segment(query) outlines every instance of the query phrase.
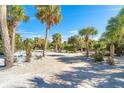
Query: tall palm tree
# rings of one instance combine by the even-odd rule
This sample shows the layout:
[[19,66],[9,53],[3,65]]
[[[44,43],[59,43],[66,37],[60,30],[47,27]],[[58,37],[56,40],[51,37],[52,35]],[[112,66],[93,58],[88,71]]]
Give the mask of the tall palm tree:
[[59,33],[55,33],[53,36],[53,42],[55,45],[55,51],[58,52],[58,47],[60,46],[61,42],[61,34]]
[[11,44],[12,52],[14,55],[15,47],[15,41],[16,27],[20,21],[28,22],[26,21],[30,18],[29,17],[25,15],[24,8],[22,6],[12,5],[10,6],[8,6],[8,15],[7,20],[8,18],[8,25],[10,33],[11,39]]
[[43,56],[45,57],[45,53],[47,46],[48,32],[52,25],[53,27],[54,24],[58,24],[60,21],[61,20],[60,7],[56,5],[48,5],[50,6],[46,5],[40,5],[42,6],[39,5],[37,6],[36,7],[37,11],[36,16],[41,22],[41,23],[45,23],[46,25],[45,41],[43,52]]
[[84,28],[80,30],[79,31],[79,35],[83,37],[82,38],[85,40],[86,48],[86,54],[88,58],[89,56],[89,40],[90,36],[96,35],[97,34],[97,30],[96,30],[92,27],[87,27],[85,28]]
[[124,43],[124,8],[123,8],[121,9],[120,10],[118,16],[117,14],[119,21],[119,29],[118,33],[120,33],[121,38],[122,36],[122,40]]
[[119,29],[120,31],[119,26],[119,21],[117,15],[116,17],[112,17],[108,22],[107,29],[106,27],[107,31],[105,33],[104,32],[102,36],[110,46],[110,63],[111,65],[114,64],[114,60],[115,48],[115,43],[118,42],[119,42],[120,38]]
[[4,49],[5,63],[6,68],[8,68],[12,66],[13,61],[13,57],[11,49],[10,40],[7,26],[7,9],[5,5],[1,5],[0,8],[0,15],[1,13],[0,18],[0,22],[1,28],[0,26],[1,30],[1,34],[3,47]]

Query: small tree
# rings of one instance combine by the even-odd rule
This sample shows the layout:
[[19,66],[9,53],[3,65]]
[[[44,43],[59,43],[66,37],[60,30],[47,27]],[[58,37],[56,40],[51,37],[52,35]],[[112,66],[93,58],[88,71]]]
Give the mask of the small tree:
[[44,45],[44,39],[37,37],[35,37],[34,40],[34,48],[37,49],[43,49]]
[[[75,36],[72,36],[68,38],[68,43],[70,47],[70,51],[71,50],[73,50],[73,52],[77,52],[76,51],[81,48],[81,38],[77,35],[73,35]],[[65,48],[68,49],[69,47]]]
[[96,30],[92,27],[88,27],[84,28],[80,30],[79,31],[79,35],[83,37],[82,38],[85,40],[86,50],[86,56],[89,57],[89,40],[90,36],[96,35],[97,34],[97,30]]
[[30,62],[30,60],[32,56],[32,51],[34,46],[33,41],[32,39],[28,38],[25,40],[24,39],[24,43],[26,52],[26,58],[25,62]]
[[61,34],[57,33],[56,32],[53,36],[53,42],[55,45],[55,51],[58,52],[58,49],[61,45]]

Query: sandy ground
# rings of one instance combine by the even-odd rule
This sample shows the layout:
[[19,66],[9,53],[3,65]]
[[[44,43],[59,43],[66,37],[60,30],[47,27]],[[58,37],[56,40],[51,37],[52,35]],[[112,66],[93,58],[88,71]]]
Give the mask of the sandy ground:
[[[97,64],[92,61],[92,59],[87,58],[83,57],[81,53],[70,54],[58,53],[48,52],[47,55],[47,57],[36,60],[35,57],[35,56],[41,54],[35,53],[33,53],[33,57],[31,63],[25,63],[19,62],[14,64],[16,65],[7,70],[1,70],[0,73],[0,87],[11,88],[30,88],[28,87],[35,88],[80,88],[89,88],[93,87],[102,88],[117,88],[124,87],[124,57],[122,57],[118,59],[115,59],[118,61],[116,65],[117,66],[110,66],[103,62],[104,63],[99,63]],[[1,60],[0,59],[2,65],[2,58]]]

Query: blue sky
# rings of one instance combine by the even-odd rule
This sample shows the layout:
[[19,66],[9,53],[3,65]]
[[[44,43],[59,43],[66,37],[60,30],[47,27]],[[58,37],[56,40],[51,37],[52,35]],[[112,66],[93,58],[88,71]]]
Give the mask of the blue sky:
[[[57,32],[61,33],[62,37],[62,41],[67,40],[67,38],[73,35],[78,34],[78,30],[79,30],[85,27],[89,26],[93,27],[98,30],[98,35],[93,39],[98,39],[100,36],[105,30],[107,23],[108,20],[112,17],[118,14],[119,10],[124,6],[113,5],[109,6],[106,5],[106,6],[95,5],[97,6],[89,5],[80,5],[82,6],[76,5],[63,5],[65,6],[61,6],[61,11],[62,19],[60,23],[60,24],[54,26],[50,29],[49,34],[49,40],[53,39],[52,38],[52,35]],[[21,36],[24,39],[28,37],[30,38],[39,37],[44,38],[45,32],[45,24],[41,24],[41,22],[35,17],[36,9],[35,10],[34,6],[25,6],[27,5],[23,6],[25,10],[26,16],[27,14],[30,18],[30,20],[26,23],[20,22],[17,27],[16,30]]]

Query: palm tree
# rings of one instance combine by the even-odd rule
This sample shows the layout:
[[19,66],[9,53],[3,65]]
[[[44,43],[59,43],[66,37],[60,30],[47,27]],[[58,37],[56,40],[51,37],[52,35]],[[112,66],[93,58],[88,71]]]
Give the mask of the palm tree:
[[72,36],[68,38],[68,44],[69,44],[71,48],[73,48],[74,53],[75,52],[79,49],[80,49],[82,45],[81,42],[81,38],[77,35],[73,35],[75,36]]
[[53,36],[53,42],[55,45],[55,51],[58,52],[58,47],[60,47],[61,41],[61,34],[57,33],[56,32]]
[[39,5],[37,6],[36,7],[37,11],[36,16],[41,22],[42,23],[46,23],[46,29],[45,38],[45,42],[43,51],[43,55],[45,58],[45,52],[47,48],[47,41],[48,37],[47,39],[48,35],[48,32],[52,25],[53,27],[54,24],[58,24],[60,21],[61,20],[60,7],[56,5],[48,5],[50,6],[46,5],[40,5],[42,6]]
[[39,49],[43,49],[44,43],[44,39],[37,37],[35,37],[34,40],[34,48],[37,49],[38,48]]
[[106,29],[107,29],[107,31],[103,33],[102,37],[103,37],[110,46],[110,55],[109,62],[112,66],[114,64],[114,60],[115,48],[115,44],[117,41],[118,43],[120,39],[119,28],[119,22],[118,17],[113,17],[108,21],[108,25]]
[[0,8],[0,15],[1,13],[0,17],[0,21],[1,27],[0,26],[1,30],[1,34],[3,47],[4,49],[3,48],[4,52],[5,60],[5,64],[6,68],[8,68],[12,67],[13,59],[13,57],[11,49],[10,40],[7,26],[7,16],[6,12],[7,14],[7,9],[5,5],[1,5]]
[[116,16],[118,16],[119,24],[119,29],[118,33],[120,33],[121,38],[122,36],[122,40],[124,43],[124,8],[123,8],[118,12],[120,13]]
[[15,51],[23,49],[23,45],[22,38],[20,35],[21,34],[16,33],[15,38]]
[[82,38],[85,40],[86,50],[86,54],[88,58],[89,56],[89,40],[90,36],[96,35],[97,34],[97,30],[96,30],[92,27],[87,27],[85,28],[84,28],[80,30],[79,31],[79,35],[83,37]]
[[20,21],[28,22],[26,21],[30,18],[29,17],[25,15],[24,10],[25,9],[21,6],[13,5],[9,6],[8,7],[8,18],[7,16],[8,20],[8,25],[10,33],[11,39],[11,44],[12,52],[14,55],[15,47],[15,41],[16,29],[15,31],[16,27]]
[[24,43],[26,51],[26,58],[25,62],[29,62],[32,55],[32,51],[34,46],[33,41],[32,39],[28,38],[25,40],[24,39]]

